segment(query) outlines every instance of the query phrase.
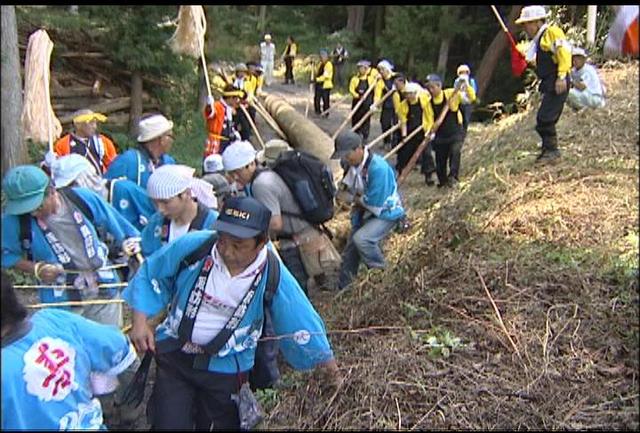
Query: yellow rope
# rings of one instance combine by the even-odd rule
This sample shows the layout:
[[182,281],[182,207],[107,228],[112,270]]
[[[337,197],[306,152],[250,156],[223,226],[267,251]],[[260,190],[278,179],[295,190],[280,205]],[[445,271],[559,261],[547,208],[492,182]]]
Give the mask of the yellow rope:
[[44,303],[27,305],[26,308],[47,308],[51,307],[72,306],[97,305],[118,303],[122,303],[126,302],[122,299],[106,299],[102,300],[97,300],[75,301],[70,301],[51,303]]

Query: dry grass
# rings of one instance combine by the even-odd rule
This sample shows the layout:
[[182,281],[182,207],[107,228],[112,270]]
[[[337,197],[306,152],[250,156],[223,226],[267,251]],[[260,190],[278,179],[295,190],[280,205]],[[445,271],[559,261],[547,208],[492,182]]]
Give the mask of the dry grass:
[[[601,72],[608,89],[608,106],[605,110],[574,113],[567,107],[557,127],[564,157],[557,164],[538,167],[532,163],[538,150],[534,111],[517,114],[492,125],[472,127],[463,152],[463,181],[458,190],[445,192],[426,188],[417,172],[409,178],[403,193],[414,225],[409,233],[391,236],[385,247],[389,265],[385,272],[363,270],[350,291],[337,295],[315,294],[312,300],[325,319],[346,383],[335,393],[327,392],[305,373],[288,373],[289,386],[265,402],[269,413],[264,428],[345,429],[637,429],[639,425],[638,345],[638,62],[606,66]],[[347,233],[349,223],[343,214],[333,224],[334,231]],[[371,326],[392,327],[355,333],[342,333],[337,331]],[[444,354],[438,343],[448,345]]]

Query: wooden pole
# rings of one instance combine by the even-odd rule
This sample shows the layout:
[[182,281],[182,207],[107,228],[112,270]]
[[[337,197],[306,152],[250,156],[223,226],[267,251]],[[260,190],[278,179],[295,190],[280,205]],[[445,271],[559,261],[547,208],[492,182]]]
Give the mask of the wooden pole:
[[509,33],[509,31],[504,22],[501,16],[494,5],[491,5],[492,11],[493,11],[501,26],[504,32]]
[[244,106],[245,105],[239,104],[240,107],[246,117],[252,128],[252,129],[256,135],[261,146],[264,150],[265,144],[257,128],[250,115],[248,111]]
[[366,145],[366,148],[369,149],[374,145],[382,140],[401,127],[400,123],[397,123],[397,124],[390,128],[389,129]]
[[[403,139],[391,150],[386,154],[384,156],[384,160],[388,159],[400,150],[405,144],[422,130],[422,126],[420,126],[416,128]],[[398,126],[400,125],[398,122]]]
[[[374,111],[369,110],[358,123],[351,128],[352,131],[356,131],[366,120],[374,114]],[[391,89],[386,93],[385,94],[377,104],[381,106],[388,97],[389,96],[395,91],[395,89]]]
[[347,117],[339,127],[334,133],[331,137],[334,141],[337,136],[344,128],[351,119],[355,113],[360,107],[374,88],[381,76],[378,76],[359,100],[354,107]]
[[278,133],[282,139],[287,140],[286,134],[282,130],[277,123],[273,118],[262,105],[258,99],[259,98],[254,98],[254,105],[257,111],[270,126]]

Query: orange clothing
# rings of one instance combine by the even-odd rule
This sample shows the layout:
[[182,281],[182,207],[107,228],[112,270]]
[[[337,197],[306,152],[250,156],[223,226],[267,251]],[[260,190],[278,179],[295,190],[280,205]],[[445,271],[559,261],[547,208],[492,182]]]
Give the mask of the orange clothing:
[[110,138],[103,134],[98,134],[91,137],[87,142],[80,139],[71,133],[68,133],[56,141],[54,145],[54,152],[59,157],[73,153],[77,153],[87,158],[96,168],[99,174],[104,174],[117,155],[116,147]]

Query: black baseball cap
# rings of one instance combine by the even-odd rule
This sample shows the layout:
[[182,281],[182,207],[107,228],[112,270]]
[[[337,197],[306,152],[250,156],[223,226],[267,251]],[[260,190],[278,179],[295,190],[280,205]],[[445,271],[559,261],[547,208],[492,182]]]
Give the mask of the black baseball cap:
[[352,131],[344,131],[337,136],[335,140],[335,150],[329,159],[340,159],[346,155],[350,152],[356,149],[362,145],[363,139],[361,135]]
[[271,211],[264,205],[252,197],[231,197],[226,199],[223,207],[217,219],[212,226],[212,229],[240,238],[245,239],[252,238],[268,230],[271,217]]

